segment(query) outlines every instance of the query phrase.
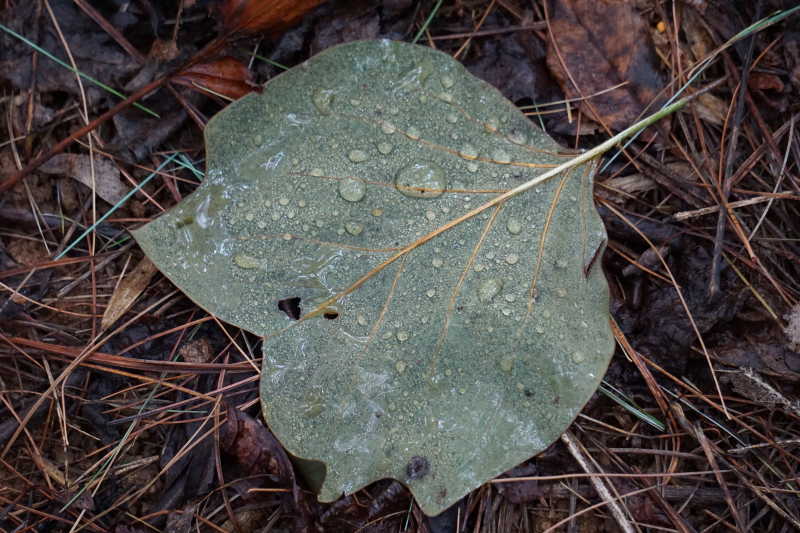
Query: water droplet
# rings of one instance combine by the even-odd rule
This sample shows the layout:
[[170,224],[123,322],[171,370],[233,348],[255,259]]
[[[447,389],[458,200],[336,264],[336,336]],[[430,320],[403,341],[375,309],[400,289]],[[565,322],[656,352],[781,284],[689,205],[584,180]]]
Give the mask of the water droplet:
[[282,235],[283,240],[288,241],[292,240],[293,236],[289,233],[286,233]]
[[432,266],[436,268],[439,268],[443,266],[443,261],[442,259],[437,257],[432,260]]
[[485,266],[484,265],[479,263],[474,266],[474,271],[477,272],[482,272],[485,268]]
[[335,91],[331,89],[317,89],[313,94],[312,98],[314,105],[321,114],[328,115],[332,112],[330,108],[335,96]]
[[545,309],[542,314],[544,318],[548,319],[551,318],[552,314],[550,310]]
[[317,177],[323,176],[323,170],[319,168],[314,168],[308,173],[312,176]]
[[503,282],[501,279],[491,278],[483,281],[478,288],[478,294],[479,300],[483,303],[489,303],[502,290]]
[[442,86],[446,89],[448,89],[454,86],[455,82],[453,78],[447,75],[446,75],[442,77],[440,81]]
[[507,308],[503,308],[502,310],[502,314],[505,316],[510,316],[512,312],[511,309]]
[[466,167],[469,172],[473,173],[477,172],[479,167],[477,163],[471,162],[467,163]]
[[496,118],[490,118],[484,123],[484,127],[487,132],[492,133],[496,132],[497,131],[499,126],[498,121]]
[[495,252],[490,250],[486,253],[486,257],[488,260],[492,260],[494,259],[496,255]]
[[430,298],[433,298],[436,294],[436,290],[434,289],[429,289],[426,291],[426,295]]
[[339,182],[338,190],[341,197],[345,200],[351,202],[358,202],[364,198],[366,191],[366,185],[362,180],[354,178],[347,178]]
[[348,159],[355,163],[360,163],[368,160],[369,156],[365,151],[356,149],[352,150],[348,153]]
[[458,121],[458,117],[456,113],[449,113],[446,117],[447,122],[454,124]]
[[345,223],[345,230],[350,234],[356,236],[362,233],[364,226],[357,222],[353,221],[349,221]]
[[404,342],[409,339],[409,333],[405,331],[402,330],[397,332],[396,336],[398,341],[403,342]]
[[301,199],[297,203],[298,207],[302,208],[306,207],[307,203],[306,201]]
[[535,328],[536,333],[539,334],[543,334],[545,331],[544,327],[540,325],[537,325]]
[[435,198],[441,195],[446,188],[447,184],[446,178],[443,170],[437,165],[430,163],[414,163],[401,169],[398,173],[395,182],[397,188],[403,195],[414,198]]
[[352,97],[349,101],[352,106],[357,106],[361,105],[361,104],[360,100],[353,98]]
[[246,269],[250,269],[257,268],[261,265],[257,258],[244,254],[236,254],[233,259],[234,263],[241,268]]
[[408,365],[403,361],[398,361],[395,365],[395,367],[398,373],[402,374]]
[[505,295],[505,300],[510,303],[515,301],[516,298],[514,294],[513,294],[510,293]]
[[513,368],[515,357],[506,355],[502,358],[499,363],[501,370],[507,373],[511,372]]
[[390,143],[384,142],[380,142],[382,143],[378,143],[377,148],[380,153],[384,155],[387,155],[391,153],[393,149],[393,147]]
[[568,261],[564,259],[560,259],[556,261],[556,266],[561,269],[566,269],[568,266]]
[[379,208],[375,208],[371,210],[371,215],[375,217],[380,217],[383,213],[383,209]]
[[291,220],[292,219],[296,216],[296,211],[291,209],[287,211],[286,216],[287,218]]
[[562,298],[566,297],[568,293],[566,289],[562,288],[559,288],[556,290],[557,296]]
[[518,130],[512,130],[508,135],[508,140],[513,143],[520,145],[525,145],[527,141],[526,134]]
[[420,133],[418,129],[414,126],[410,126],[405,133],[407,137],[413,140],[418,140],[420,137]]
[[521,223],[517,220],[512,218],[508,220],[506,227],[507,227],[508,232],[514,235],[517,235],[521,233],[522,229]]
[[585,359],[585,357],[583,353],[579,351],[573,353],[571,357],[573,362],[577,364],[582,363]]
[[392,123],[385,121],[381,123],[381,128],[384,134],[390,135],[394,133],[396,130],[396,128]]
[[438,98],[443,101],[448,103],[452,103],[453,99],[453,97],[450,93],[442,92],[443,93],[439,93]]
[[252,213],[247,213],[245,217],[246,220],[249,221],[253,221],[255,217],[256,216]]
[[469,144],[465,144],[459,152],[460,156],[465,159],[472,160],[476,159],[478,156],[478,151],[474,146]]
[[435,212],[434,212],[431,210],[427,210],[425,214],[425,216],[427,220],[431,221],[435,220],[436,216]]
[[362,326],[366,326],[369,324],[365,315],[361,313],[357,313],[357,323]]
[[289,201],[289,199],[285,197],[281,197],[278,202],[281,206],[284,206],[288,205]]
[[492,154],[492,160],[497,163],[502,164],[508,164],[512,161],[508,153],[501,149],[495,149]]
[[517,263],[520,257],[516,254],[508,254],[505,259],[508,264],[513,265]]

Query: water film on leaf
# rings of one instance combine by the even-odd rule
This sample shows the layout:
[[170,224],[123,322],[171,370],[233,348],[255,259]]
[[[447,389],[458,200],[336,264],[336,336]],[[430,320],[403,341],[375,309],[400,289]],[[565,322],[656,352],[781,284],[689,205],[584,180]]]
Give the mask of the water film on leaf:
[[608,288],[597,259],[606,235],[592,202],[591,169],[583,166],[453,224],[449,223],[568,158],[550,138],[535,127],[495,89],[469,74],[457,61],[433,49],[391,41],[367,41],[335,46],[272,80],[261,94],[248,95],[215,116],[206,129],[208,168],[204,183],[170,212],[135,232],[135,238],[160,270],[201,307],[229,322],[264,337],[261,397],[266,422],[327,502],[384,477],[405,482],[426,514],[438,514],[474,488],[543,450],[565,430],[598,386],[614,349],[608,318]]

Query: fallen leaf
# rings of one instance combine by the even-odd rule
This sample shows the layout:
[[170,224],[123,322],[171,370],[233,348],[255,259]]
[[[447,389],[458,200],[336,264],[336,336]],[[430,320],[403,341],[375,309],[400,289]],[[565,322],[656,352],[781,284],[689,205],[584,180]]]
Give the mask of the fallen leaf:
[[225,0],[220,6],[225,28],[231,31],[239,31],[251,33],[260,32],[269,32],[274,33],[292,26],[308,11],[326,0]]
[[91,160],[89,155],[73,153],[57,154],[39,167],[39,171],[50,174],[61,174],[66,175],[82,183],[91,189],[95,190],[98,196],[110,204],[115,206],[130,191],[129,187],[121,180],[119,170],[112,160],[99,157],[94,157],[94,182],[92,176]]
[[561,434],[596,389],[615,347],[608,323],[608,287],[596,256],[603,251],[605,233],[592,201],[591,167],[581,167],[477,213],[472,209],[564,162],[569,156],[495,89],[473,76],[452,57],[429,48],[384,40],[349,43],[330,49],[271,80],[263,93],[247,95],[214,117],[206,127],[207,175],[200,188],[164,216],[133,232],[137,241],[164,273],[204,309],[264,337],[261,394],[265,421],[290,453],[322,501],[330,501],[379,479],[394,478],[406,484],[426,514],[438,514],[477,486],[541,451]]
[[244,64],[232,57],[226,57],[212,62],[196,64],[182,71],[172,78],[174,82],[184,85],[200,92],[209,92],[222,95],[235,100],[259,88],[254,82],[250,72]]
[[116,322],[133,304],[136,300],[147,287],[154,274],[157,272],[156,266],[145,256],[133,269],[126,273],[123,278],[117,286],[107,306],[101,321],[101,328],[105,330]]
[[647,25],[636,11],[634,2],[623,0],[555,0],[549,19],[551,40],[548,44],[547,65],[558,81],[568,99],[581,99],[579,106],[583,113],[613,130],[620,130],[635,122],[649,104],[651,111],[658,108],[659,92],[664,85],[653,50]]

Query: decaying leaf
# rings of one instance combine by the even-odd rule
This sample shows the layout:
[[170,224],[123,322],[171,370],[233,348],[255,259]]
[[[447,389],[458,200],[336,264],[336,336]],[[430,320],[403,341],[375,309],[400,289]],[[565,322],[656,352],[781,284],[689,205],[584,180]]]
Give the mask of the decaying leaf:
[[620,130],[635,122],[649,104],[651,110],[659,108],[654,103],[664,85],[658,70],[646,24],[639,15],[633,1],[555,0],[549,18],[552,41],[548,44],[547,64],[569,99],[589,98],[590,105],[583,99],[579,108],[588,116],[614,130]]
[[219,5],[225,26],[228,30],[254,33],[259,32],[274,32],[285,29],[295,23],[308,11],[320,4],[325,0],[274,0],[267,2],[260,0],[226,0]]
[[449,56],[427,48],[389,41],[364,41],[334,47],[272,80],[261,95],[250,94],[211,119],[206,129],[208,168],[203,186],[167,214],[135,232],[136,240],[164,273],[201,306],[225,320],[265,337],[261,398],[267,423],[326,502],[383,477],[405,482],[426,514],[437,514],[471,490],[544,449],[568,426],[598,385],[614,347],[608,323],[608,288],[596,260],[606,236],[593,205],[590,168],[558,177],[478,213],[475,208],[565,160],[556,145],[492,87],[474,77]]
[[[38,171],[50,174],[64,174],[95,190],[98,196],[113,206],[118,203],[131,188],[121,181],[119,169],[110,159],[95,157],[93,170],[90,155],[73,153],[57,154],[39,167]],[[94,170],[94,177],[91,175]]]
[[226,57],[211,62],[196,64],[182,71],[172,78],[172,81],[202,92],[207,91],[225,96],[231,99],[237,99],[259,88],[253,81],[250,72],[244,64],[234,58]]
[[101,324],[101,329],[106,329],[115,323],[134,303],[144,290],[148,287],[149,283],[153,276],[157,271],[156,267],[151,260],[145,257],[129,272],[127,272],[115,289],[102,317]]

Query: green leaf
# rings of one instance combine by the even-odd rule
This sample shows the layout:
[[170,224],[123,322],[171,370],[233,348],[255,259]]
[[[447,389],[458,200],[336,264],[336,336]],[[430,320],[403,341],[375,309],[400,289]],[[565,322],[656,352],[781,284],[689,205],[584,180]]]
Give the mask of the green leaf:
[[492,87],[470,75],[457,61],[432,49],[396,42],[353,42],[326,51],[270,81],[261,95],[246,96],[217,115],[207,126],[208,172],[202,187],[167,214],[134,233],[137,241],[161,270],[196,303],[220,318],[265,337],[261,389],[265,420],[327,502],[383,477],[405,482],[426,514],[435,515],[481,484],[543,450],[563,432],[598,386],[614,348],[608,321],[608,288],[599,264],[606,233],[592,203],[591,169],[585,166],[479,211],[482,204],[567,160],[567,156]]

